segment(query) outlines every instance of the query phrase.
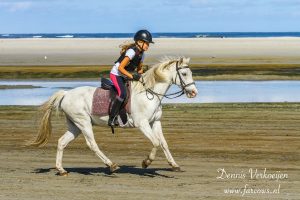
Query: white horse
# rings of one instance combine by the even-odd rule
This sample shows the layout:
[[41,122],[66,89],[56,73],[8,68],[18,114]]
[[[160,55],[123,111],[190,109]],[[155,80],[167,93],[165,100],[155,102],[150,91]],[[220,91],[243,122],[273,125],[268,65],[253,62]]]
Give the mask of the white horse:
[[[180,171],[180,167],[175,161],[171,154],[163,134],[161,124],[162,108],[161,101],[172,84],[176,84],[181,88],[182,94],[185,93],[187,97],[192,98],[196,96],[198,92],[192,77],[192,73],[189,67],[190,58],[168,58],[153,66],[146,72],[142,76],[142,82],[132,82],[131,87],[131,113],[128,117],[130,127],[134,127],[139,128],[142,132],[152,143],[153,147],[148,157],[142,163],[143,168],[148,167],[155,158],[157,149],[160,145],[163,150],[168,162],[174,171]],[[56,167],[60,175],[67,175],[67,171],[63,168],[62,163],[63,151],[66,146],[80,134],[83,133],[89,148],[109,167],[111,172],[113,172],[120,168],[107,157],[103,153],[99,148],[95,141],[92,126],[97,125],[107,126],[108,116],[101,117],[95,116],[91,114],[93,95],[96,89],[95,87],[79,87],[68,91],[61,90],[52,95],[49,100],[44,103],[40,108],[43,113],[39,128],[38,134],[35,140],[31,145],[40,147],[46,144],[51,134],[51,114],[53,110],[65,112],[68,129],[62,137],[58,141],[56,161]]]

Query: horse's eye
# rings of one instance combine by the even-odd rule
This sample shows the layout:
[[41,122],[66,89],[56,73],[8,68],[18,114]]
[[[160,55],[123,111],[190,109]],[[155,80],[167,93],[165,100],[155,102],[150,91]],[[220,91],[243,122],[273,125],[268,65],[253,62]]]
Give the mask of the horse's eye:
[[188,75],[186,73],[182,73],[183,77],[184,76]]

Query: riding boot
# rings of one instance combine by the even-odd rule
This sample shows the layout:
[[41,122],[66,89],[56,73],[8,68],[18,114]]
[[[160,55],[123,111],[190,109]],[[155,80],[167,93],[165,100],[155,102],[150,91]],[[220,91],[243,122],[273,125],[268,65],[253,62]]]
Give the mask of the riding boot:
[[109,116],[108,125],[111,126],[117,125],[115,123],[115,119],[117,116],[119,112],[121,106],[123,102],[123,99],[117,97],[113,103]]

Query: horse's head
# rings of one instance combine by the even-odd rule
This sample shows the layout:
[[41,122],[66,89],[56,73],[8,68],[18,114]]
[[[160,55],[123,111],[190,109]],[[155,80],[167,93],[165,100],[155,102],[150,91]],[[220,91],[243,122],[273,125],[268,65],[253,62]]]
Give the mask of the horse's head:
[[172,63],[170,69],[171,73],[170,74],[170,78],[172,82],[172,84],[175,84],[180,87],[189,98],[195,98],[198,93],[198,91],[195,85],[195,83],[192,76],[192,72],[190,68],[189,67],[190,58],[179,58]]
[[[161,62],[152,66],[148,71],[143,74],[143,80],[141,85],[138,81],[135,85],[141,91],[145,89],[149,92],[158,96],[163,96],[165,97],[174,95],[179,94],[178,96],[184,93],[190,98],[195,98],[198,93],[195,83],[192,76],[192,72],[190,68],[189,69],[189,64],[190,58],[172,58],[166,57],[161,60]],[[156,83],[166,83],[170,85],[173,84],[177,85],[183,90],[171,94],[163,95],[162,93],[167,91],[160,91],[160,93],[155,92],[150,88],[153,88]]]

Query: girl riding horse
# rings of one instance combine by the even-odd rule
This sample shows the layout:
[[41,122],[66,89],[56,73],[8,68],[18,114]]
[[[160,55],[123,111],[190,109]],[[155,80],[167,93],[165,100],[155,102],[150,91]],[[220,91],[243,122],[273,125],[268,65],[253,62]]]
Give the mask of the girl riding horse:
[[134,37],[134,43],[128,44],[124,44],[120,46],[122,48],[121,55],[115,63],[115,64],[111,70],[110,74],[110,78],[114,85],[117,91],[117,97],[112,106],[109,115],[108,126],[115,126],[115,119],[119,112],[120,108],[127,96],[125,84],[126,80],[130,80],[139,81],[143,72],[142,65],[144,58],[144,51],[147,51],[150,43],[154,43],[152,40],[152,36],[150,32],[146,30],[139,30]]

